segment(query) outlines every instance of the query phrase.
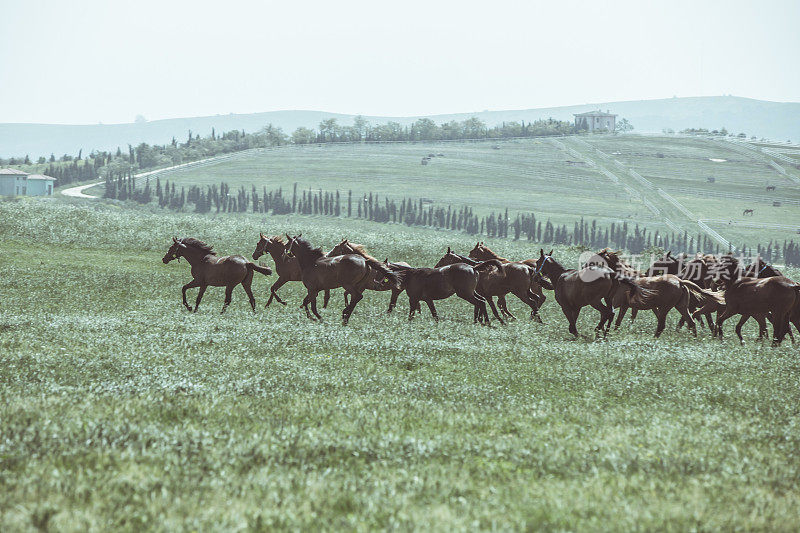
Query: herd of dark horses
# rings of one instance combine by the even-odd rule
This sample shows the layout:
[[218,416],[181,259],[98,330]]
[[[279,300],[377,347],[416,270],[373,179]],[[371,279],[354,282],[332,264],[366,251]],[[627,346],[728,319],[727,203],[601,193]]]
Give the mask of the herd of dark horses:
[[[589,306],[600,312],[600,320],[595,329],[595,336],[607,336],[617,310],[616,330],[629,308],[632,321],[639,310],[651,310],[657,318],[656,338],[664,331],[668,312],[675,308],[681,316],[678,328],[686,325],[696,337],[695,319],[705,319],[713,336],[722,337],[722,325],[730,316],[741,315],[735,329],[741,342],[741,327],[751,316],[759,323],[759,340],[767,335],[766,320],[773,325],[773,343],[780,343],[787,334],[791,335],[791,323],[800,331],[800,285],[759,259],[746,267],[733,255],[664,255],[642,273],[626,263],[619,253],[606,249],[600,251],[578,269],[568,269],[541,249],[538,258],[513,261],[499,256],[480,241],[465,257],[449,249],[434,267],[415,267],[403,262],[378,261],[364,247],[344,239],[327,254],[300,236],[266,236],[262,233],[252,256],[254,261],[267,253],[272,257],[278,278],[271,287],[267,307],[274,300],[286,305],[276,291],[289,281],[301,281],[308,291],[301,304],[310,320],[323,320],[317,308],[317,296],[323,291],[323,307],[327,307],[332,289],[343,288],[345,292],[342,320],[346,325],[365,290],[391,291],[388,313],[392,312],[401,293],[405,291],[409,300],[409,321],[421,311],[420,302],[425,302],[433,318],[439,320],[434,302],[455,295],[473,305],[473,322],[489,325],[487,304],[500,324],[515,316],[507,308],[506,296],[511,294],[530,307],[530,318],[541,322],[538,311],[546,299],[542,289],[551,290],[567,319],[570,333],[578,338],[577,320],[582,308]],[[183,306],[196,312],[207,286],[225,286],[226,292],[222,313],[230,303],[233,289],[240,283],[248,296],[252,311],[257,309],[251,287],[254,271],[269,276],[273,270],[253,263],[240,255],[221,257],[205,242],[193,238],[175,239],[163,259],[164,264],[183,257],[190,263],[193,280],[182,287]],[[186,301],[186,290],[199,288],[194,308]]]

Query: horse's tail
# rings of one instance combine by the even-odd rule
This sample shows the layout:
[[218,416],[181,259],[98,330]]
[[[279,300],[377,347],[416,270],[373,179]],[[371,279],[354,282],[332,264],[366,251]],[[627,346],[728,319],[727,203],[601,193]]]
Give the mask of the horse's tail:
[[502,270],[503,263],[496,259],[491,259],[479,263],[473,266],[472,268],[477,271],[481,271],[493,267],[495,267]]
[[705,289],[702,288],[693,282],[688,280],[680,280],[681,286],[687,290],[689,295],[689,305],[696,308],[713,307],[720,307],[725,305],[725,300],[724,296],[716,292]]
[[401,289],[402,280],[404,276],[404,272],[394,271],[379,261],[371,258],[364,257],[362,256],[367,264],[370,268],[379,272],[384,275],[383,283],[389,283],[394,289]]
[[609,276],[620,284],[624,285],[629,289],[628,298],[628,302],[629,306],[647,308],[652,306],[652,300],[657,297],[658,293],[652,290],[643,288],[631,278],[620,274],[618,272],[612,271]]
[[246,265],[248,270],[257,272],[261,273],[265,275],[272,275],[272,270],[268,267],[263,267],[255,264],[251,262],[247,262]]

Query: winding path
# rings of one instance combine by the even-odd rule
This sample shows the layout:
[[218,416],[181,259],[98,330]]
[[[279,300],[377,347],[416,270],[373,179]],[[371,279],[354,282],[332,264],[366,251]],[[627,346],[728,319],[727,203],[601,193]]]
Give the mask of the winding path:
[[[240,157],[261,149],[249,149],[190,162],[180,164],[150,171],[140,173],[133,176],[135,178],[145,177],[193,167],[206,166],[224,160]],[[71,197],[91,199],[95,199],[99,196],[85,194],[83,191],[89,188],[105,183],[104,180],[61,190],[60,194]]]

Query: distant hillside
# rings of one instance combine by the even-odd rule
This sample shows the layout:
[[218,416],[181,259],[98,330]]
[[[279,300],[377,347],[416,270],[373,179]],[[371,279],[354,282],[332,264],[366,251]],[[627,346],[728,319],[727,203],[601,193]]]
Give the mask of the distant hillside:
[[[549,117],[570,121],[573,114],[600,108],[627,118],[639,132],[660,132],[664,127],[679,130],[687,127],[726,128],[732,133],[744,132],[748,134],[780,140],[800,140],[800,103],[778,103],[731,96],[716,97],[698,97],[619,102],[521,110],[491,111],[429,116],[438,123],[476,116],[491,126],[506,121],[531,121]],[[113,149],[143,142],[162,144],[170,141],[174,137],[183,140],[191,129],[194,134],[208,135],[213,127],[218,132],[237,129],[253,132],[271,123],[290,133],[299,126],[314,128],[324,119],[335,118],[343,125],[351,123],[354,116],[320,111],[277,111],[239,115],[235,114],[164,120],[140,123],[102,125],[0,124],[0,157],[21,156],[28,154],[32,157],[78,153],[79,148],[87,152],[95,149]],[[408,124],[421,117],[372,117],[365,117],[373,124],[393,121]]]

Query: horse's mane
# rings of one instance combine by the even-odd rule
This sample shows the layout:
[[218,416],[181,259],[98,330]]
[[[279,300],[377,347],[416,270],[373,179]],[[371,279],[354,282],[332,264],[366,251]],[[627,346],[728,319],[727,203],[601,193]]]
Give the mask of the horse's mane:
[[480,246],[483,250],[486,253],[491,256],[492,259],[497,259],[503,261],[509,261],[505,258],[500,256],[485,245],[481,244]]
[[213,250],[212,246],[207,244],[199,239],[188,237],[190,238],[184,238],[179,241],[186,246],[190,246],[208,255],[217,255],[217,253]]
[[324,252],[323,252],[321,247],[314,248],[310,243],[301,237],[298,237],[294,239],[295,244],[309,254],[315,256],[315,259],[326,256]]
[[268,241],[276,243],[283,244],[285,243],[285,239],[280,235],[273,235],[267,239]]
[[351,248],[356,254],[360,255],[365,258],[370,260],[379,261],[366,252],[365,246],[348,242]]
[[634,275],[643,276],[643,273],[642,273],[625,262],[620,256],[620,251],[613,251],[606,247],[597,254],[603,256],[604,254],[615,269],[624,269],[626,275]]

